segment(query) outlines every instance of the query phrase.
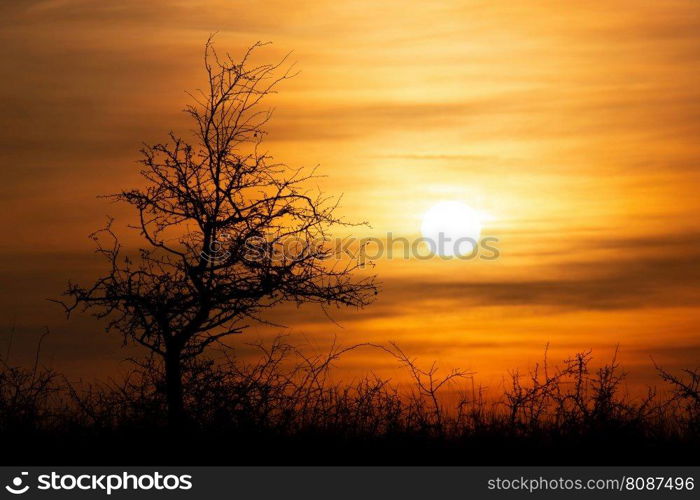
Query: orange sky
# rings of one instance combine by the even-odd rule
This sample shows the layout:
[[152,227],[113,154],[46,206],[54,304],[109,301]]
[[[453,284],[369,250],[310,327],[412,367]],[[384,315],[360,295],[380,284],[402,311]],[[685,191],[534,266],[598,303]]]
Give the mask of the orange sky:
[[[16,325],[14,357],[26,357],[44,324],[52,329],[45,347],[46,360],[74,377],[109,373],[125,355],[118,339],[105,336],[99,324],[84,316],[65,322],[59,309],[43,299],[59,294],[68,279],[87,279],[100,269],[86,235],[112,214],[123,228],[129,221],[126,211],[94,197],[136,184],[139,143],[160,141],[169,130],[187,131],[185,90],[202,86],[201,51],[209,32],[218,31],[217,48],[235,53],[258,39],[275,42],[263,54],[272,60],[291,50],[301,72],[276,95],[268,145],[275,157],[293,165],[320,165],[324,190],[344,194],[343,212],[373,224],[359,236],[418,236],[422,214],[438,201],[459,200],[489,215],[483,233],[500,238],[498,261],[378,260],[376,270],[385,287],[377,302],[362,312],[340,311],[334,315],[342,329],[315,310],[277,311],[293,339],[319,346],[336,335],[342,343],[395,341],[420,359],[474,370],[488,380],[537,360],[548,342],[554,359],[589,347],[604,358],[619,342],[627,369],[642,378],[651,372],[649,356],[671,368],[699,365],[700,199],[696,194],[700,173],[700,5],[695,1],[439,1],[419,3],[400,1],[204,1],[198,2],[49,0],[0,3],[0,103],[1,225],[0,290],[3,330]],[[346,364],[358,370],[379,369],[393,361],[367,353],[354,355]],[[232,341],[238,343],[280,331],[259,327]]]

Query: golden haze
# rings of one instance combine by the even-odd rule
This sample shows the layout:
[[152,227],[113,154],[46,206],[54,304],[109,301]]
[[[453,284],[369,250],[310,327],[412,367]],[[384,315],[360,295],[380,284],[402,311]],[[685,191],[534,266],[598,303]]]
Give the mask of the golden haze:
[[[217,45],[235,53],[256,40],[273,40],[265,55],[273,60],[290,49],[302,72],[275,95],[268,147],[275,156],[291,165],[320,165],[324,190],[344,194],[343,209],[350,217],[369,220],[373,227],[359,236],[418,236],[422,214],[437,201],[459,200],[489,215],[483,233],[497,237],[502,256],[498,261],[379,260],[376,269],[385,286],[376,303],[365,310],[333,313],[341,328],[314,309],[277,311],[297,340],[321,347],[336,335],[342,343],[395,341],[420,359],[475,370],[487,380],[498,380],[505,370],[537,361],[548,342],[553,359],[590,347],[604,357],[619,343],[624,364],[641,379],[652,372],[650,356],[669,367],[694,367],[698,360],[699,209],[700,123],[700,5],[695,1],[438,1],[421,4],[396,1],[317,2],[313,1],[90,2],[79,0],[8,2],[0,6],[1,97],[2,227],[2,315],[8,330],[14,323],[20,345],[29,347],[45,324],[53,331],[46,348],[54,364],[71,375],[104,374],[120,368],[119,339],[102,335],[98,324],[86,317],[66,322],[58,309],[43,298],[58,295],[69,278],[84,279],[99,268],[86,235],[102,224],[108,212],[125,226],[129,215],[94,196],[139,183],[135,161],[140,142],[160,141],[169,130],[187,131],[184,91],[202,84],[201,51],[209,32],[218,30]],[[341,365],[349,370],[388,369],[392,361],[363,350]],[[261,326],[231,341],[236,344],[280,330]]]

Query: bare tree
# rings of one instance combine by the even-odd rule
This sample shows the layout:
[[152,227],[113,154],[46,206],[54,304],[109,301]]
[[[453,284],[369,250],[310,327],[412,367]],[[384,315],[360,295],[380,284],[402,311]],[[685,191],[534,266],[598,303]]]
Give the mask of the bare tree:
[[277,84],[291,76],[289,68],[278,77],[277,73],[285,63],[253,65],[252,53],[263,44],[256,43],[238,60],[217,54],[210,38],[205,45],[204,60],[208,87],[190,95],[194,101],[185,109],[196,125],[189,141],[171,133],[168,142],[143,147],[142,172],[146,187],[111,194],[111,199],[131,204],[138,212],[139,222],[135,227],[146,242],[136,255],[124,255],[120,241],[110,225],[92,235],[97,244],[97,251],[109,261],[110,271],[88,288],[70,283],[66,293],[72,299],[65,304],[68,314],[77,308],[94,310],[97,317],[108,319],[108,328],[162,356],[165,366],[169,423],[178,425],[184,417],[182,373],[183,363],[201,354],[210,345],[231,334],[242,332],[251,322],[264,321],[264,311],[282,302],[361,307],[369,303],[376,293],[375,277],[357,273],[358,263],[329,259],[335,250],[328,244],[331,227],[350,224],[335,215],[338,199],[326,196],[308,185],[316,174],[277,163],[261,147],[264,126],[271,117],[271,110],[261,106],[264,98],[274,92]]

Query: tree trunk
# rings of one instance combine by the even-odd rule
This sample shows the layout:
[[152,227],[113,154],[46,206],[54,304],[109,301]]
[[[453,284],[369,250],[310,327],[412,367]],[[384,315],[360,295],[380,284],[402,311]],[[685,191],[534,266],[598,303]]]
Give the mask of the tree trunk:
[[178,428],[183,425],[185,415],[184,411],[183,390],[180,352],[170,348],[166,353],[165,360],[166,388],[166,394],[168,410],[168,425],[172,428]]

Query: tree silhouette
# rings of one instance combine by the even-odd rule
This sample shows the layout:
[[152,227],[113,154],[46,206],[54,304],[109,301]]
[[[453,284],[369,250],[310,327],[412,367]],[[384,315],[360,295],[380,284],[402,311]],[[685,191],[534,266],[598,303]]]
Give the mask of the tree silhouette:
[[164,361],[169,424],[180,425],[185,415],[182,376],[183,364],[228,335],[242,332],[251,322],[264,321],[263,311],[283,302],[362,307],[370,302],[376,293],[375,277],[356,273],[357,263],[329,259],[335,250],[327,244],[332,227],[351,224],[335,215],[338,200],[311,189],[309,183],[316,174],[277,163],[261,147],[264,126],[271,117],[271,110],[260,106],[266,96],[274,92],[278,83],[292,76],[289,69],[277,76],[286,58],[275,64],[254,65],[250,58],[261,42],[250,47],[239,61],[217,54],[210,38],[205,45],[204,62],[208,87],[190,95],[194,101],[185,109],[196,125],[189,142],[171,132],[167,143],[144,146],[141,172],[146,186],[110,195],[112,199],[133,205],[139,214],[137,228],[145,242],[136,255],[126,255],[111,223],[91,236],[97,243],[97,251],[109,260],[110,271],[88,288],[69,283],[66,293],[72,299],[64,304],[69,314],[77,308],[93,310],[96,316],[108,320],[108,328],[160,355]]

